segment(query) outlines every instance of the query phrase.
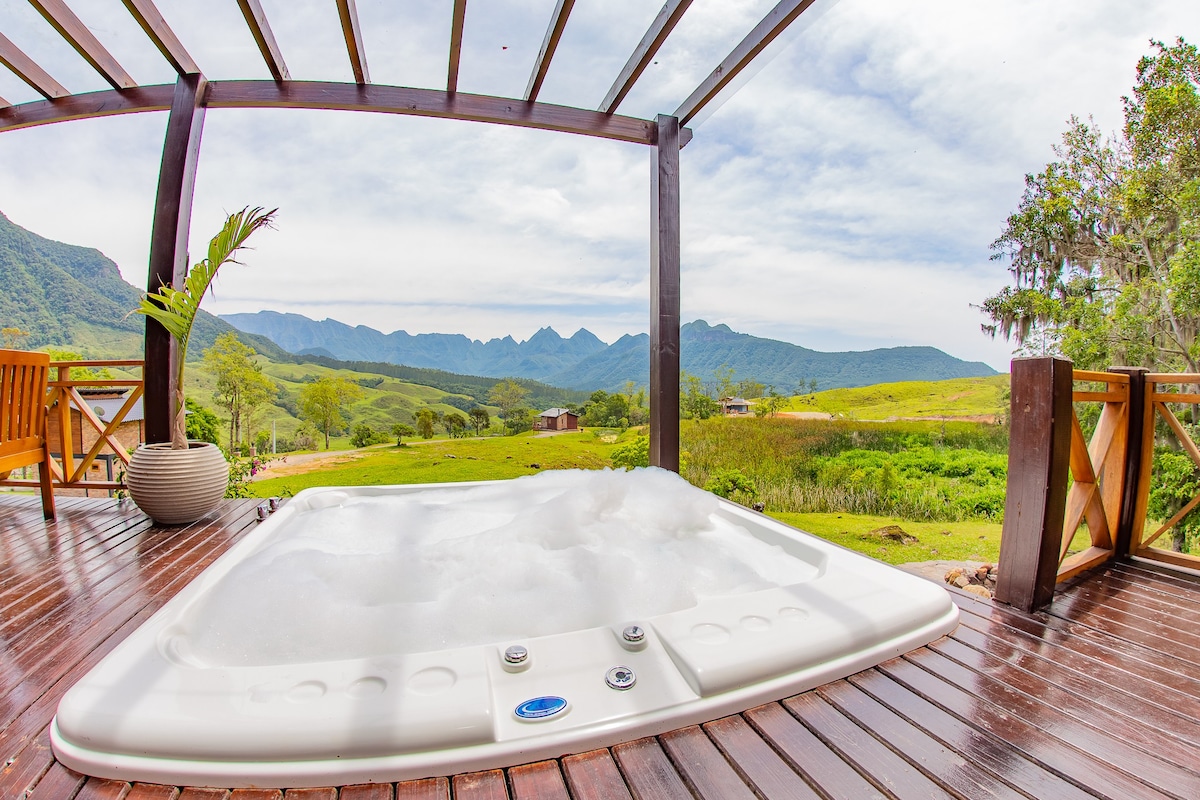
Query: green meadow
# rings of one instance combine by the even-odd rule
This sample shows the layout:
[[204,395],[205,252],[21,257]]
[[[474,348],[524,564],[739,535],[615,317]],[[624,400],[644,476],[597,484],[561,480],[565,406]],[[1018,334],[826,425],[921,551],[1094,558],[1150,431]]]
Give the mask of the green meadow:
[[[599,469],[611,466],[608,454],[613,444],[589,433],[542,437],[528,433],[515,436],[501,436],[478,439],[434,440],[368,448],[361,457],[345,463],[334,463],[300,474],[266,478],[249,484],[251,494],[258,497],[289,496],[312,486],[344,485],[349,486],[452,482],[511,479],[550,469]],[[286,461],[278,459],[269,464],[267,474],[288,469]]]
[[991,417],[1007,414],[1009,375],[1004,374],[983,378],[967,378],[932,382],[926,381],[899,382],[844,389],[836,389],[790,398],[783,410],[799,412],[822,412],[849,419],[870,420],[912,419],[917,418]]
[[[851,549],[890,563],[931,560],[997,560],[1006,475],[1007,427],[963,420],[991,403],[998,407],[1007,382],[988,379],[981,381],[948,381],[937,384],[901,384],[817,393],[813,406],[845,409],[841,419],[815,420],[783,416],[685,420],[681,425],[682,476],[701,488],[722,475],[739,472],[752,488],[736,492],[731,498],[746,504],[761,500],[768,515]],[[404,445],[375,446],[304,465],[272,461],[264,477],[246,487],[254,497],[289,496],[315,485],[380,485],[510,479],[550,469],[598,469],[613,466],[612,451],[645,431],[590,431],[545,437],[532,434],[460,439],[407,440]],[[407,408],[443,398],[445,393],[388,379],[369,389],[357,408],[382,408],[379,398],[393,394]],[[911,416],[919,397],[942,399],[926,405],[938,411],[937,418],[886,422],[866,421]],[[272,364],[268,368],[274,380],[300,383],[311,368]],[[901,543],[871,532],[894,524],[902,528],[906,537]]]

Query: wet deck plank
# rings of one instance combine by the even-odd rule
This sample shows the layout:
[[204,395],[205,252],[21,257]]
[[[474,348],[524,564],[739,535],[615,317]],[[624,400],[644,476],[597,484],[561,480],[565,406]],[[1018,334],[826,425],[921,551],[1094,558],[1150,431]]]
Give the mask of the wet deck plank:
[[1083,577],[1061,592],[1048,613],[1027,615],[955,592],[963,623],[951,636],[839,682],[729,717],[609,748],[501,770],[379,785],[260,791],[130,784],[80,776],[53,760],[46,729],[61,695],[98,660],[253,526],[255,501],[230,501],[214,519],[181,529],[155,529],[134,506],[100,499],[62,498],[57,522],[45,524],[36,496],[0,498],[0,797],[77,800],[420,800],[540,798],[701,800],[719,797],[946,798],[1192,798],[1200,791],[1200,579],[1141,562],[1114,564]]

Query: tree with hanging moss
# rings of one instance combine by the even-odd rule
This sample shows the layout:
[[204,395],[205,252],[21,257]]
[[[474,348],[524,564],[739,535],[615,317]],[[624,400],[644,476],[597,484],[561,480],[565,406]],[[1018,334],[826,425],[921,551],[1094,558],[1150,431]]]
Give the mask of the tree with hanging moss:
[[1171,45],[1152,41],[1153,52],[1139,61],[1132,95],[1123,98],[1125,122],[1121,131],[1106,138],[1093,122],[1072,118],[1055,153],[1057,158],[1036,175],[1027,175],[1024,195],[993,246],[994,258],[1008,261],[1011,283],[984,301],[981,308],[991,319],[984,332],[1014,340],[1025,354],[1065,355],[1081,368],[1102,368],[1112,364],[1144,366],[1160,371],[1200,371],[1200,91],[1200,60],[1196,47],[1179,38]]

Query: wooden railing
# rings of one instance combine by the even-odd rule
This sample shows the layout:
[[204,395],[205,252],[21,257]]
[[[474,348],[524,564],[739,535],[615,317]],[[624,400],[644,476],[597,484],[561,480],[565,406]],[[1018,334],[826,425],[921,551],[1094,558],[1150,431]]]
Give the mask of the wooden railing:
[[[1054,358],[1014,359],[1011,384],[1012,412],[1007,493],[996,599],[1032,612],[1052,602],[1055,585],[1115,557],[1135,556],[1200,570],[1200,556],[1155,547],[1157,541],[1200,505],[1200,492],[1167,521],[1147,519],[1153,476],[1156,433],[1173,436],[1195,466],[1200,469],[1200,450],[1171,409],[1170,404],[1200,404],[1200,394],[1165,390],[1164,386],[1200,385],[1200,374],[1149,374],[1146,369],[1115,367],[1106,372],[1074,371],[1068,361]],[[1103,403],[1090,440],[1085,440],[1077,409],[1087,403]],[[1082,528],[1087,536],[1081,546],[1077,541]],[[1076,391],[1076,383],[1091,384]]]
[[1162,420],[1182,451],[1187,454],[1193,464],[1200,470],[1200,450],[1171,408],[1171,404],[1200,405],[1200,394],[1182,391],[1187,385],[1200,386],[1200,374],[1172,374],[1150,373],[1145,375],[1145,401],[1143,429],[1149,432],[1142,440],[1137,501],[1137,518],[1143,523],[1134,529],[1128,551],[1132,555],[1194,569],[1200,569],[1200,556],[1178,552],[1154,546],[1164,534],[1171,530],[1190,512],[1200,505],[1200,493],[1190,499],[1167,521],[1148,520],[1149,497],[1153,480],[1153,452],[1156,438],[1154,434],[1157,420]]
[[[1130,387],[1130,379],[1128,374],[1077,371],[1073,372],[1073,383],[1085,382],[1105,385],[1102,391],[1072,389],[1070,468],[1072,482],[1067,498],[1064,524],[1061,537],[1056,582],[1060,582],[1111,558],[1116,550],[1116,536],[1124,491],[1124,469],[1127,452]],[[1100,402],[1103,406],[1090,441],[1085,441],[1078,415],[1077,404]],[[1077,533],[1084,524],[1090,536],[1090,545],[1078,552],[1068,555]]]
[[[46,400],[51,420],[50,448],[56,457],[53,469],[54,488],[114,490],[124,488],[124,468],[129,462],[130,447],[118,439],[118,431],[143,396],[144,384],[142,377],[124,378],[72,378],[72,369],[102,370],[110,367],[143,372],[144,362],[140,360],[99,360],[95,361],[54,361]],[[122,394],[122,402],[115,412],[102,419],[80,389],[111,389],[113,394]],[[117,464],[103,479],[89,479],[88,475],[99,457],[106,457]],[[19,486],[38,486],[37,480],[9,478],[0,485]],[[137,441],[130,441],[129,445],[136,447]]]

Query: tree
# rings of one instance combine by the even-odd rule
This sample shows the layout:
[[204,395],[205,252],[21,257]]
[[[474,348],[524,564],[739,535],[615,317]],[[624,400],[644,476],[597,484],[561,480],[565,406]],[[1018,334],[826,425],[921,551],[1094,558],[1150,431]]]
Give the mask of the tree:
[[507,420],[512,411],[521,406],[530,391],[511,380],[506,379],[499,382],[493,386],[488,395],[489,402],[500,409],[500,417]]
[[684,370],[681,374],[681,384],[680,399],[681,411],[685,417],[698,420],[706,419],[716,414],[720,407],[718,402],[707,394],[699,377],[688,373]]
[[532,429],[532,411],[526,407],[518,407],[510,410],[508,415],[505,420],[505,425],[509,432],[514,435]]
[[1081,368],[1102,368],[1114,363],[1145,366],[1157,371],[1198,371],[1200,360],[1200,63],[1196,48],[1178,38],[1173,46],[1152,42],[1155,52],[1139,61],[1132,96],[1124,98],[1125,123],[1122,131],[1105,141],[1093,123],[1073,118],[1055,153],[1058,158],[1037,175],[1027,175],[1024,196],[992,247],[996,258],[1008,258],[1013,282],[981,304],[991,321],[983,330],[1015,340],[1022,352],[1065,355]]
[[747,399],[758,399],[763,397],[766,387],[761,383],[747,379],[738,382],[735,389],[737,396]]
[[363,391],[361,387],[343,378],[325,376],[312,383],[306,385],[300,390],[299,403],[302,417],[314,423],[324,435],[325,449],[329,450],[329,439],[332,430],[341,428],[347,423],[342,414],[349,403],[362,397]]
[[407,436],[410,437],[416,435],[416,429],[409,425],[404,423],[394,423],[391,428],[391,435],[395,437],[397,441],[397,446],[401,446],[403,437]]
[[269,378],[262,373],[262,367],[252,359],[256,353],[253,349],[239,341],[235,332],[229,331],[218,336],[211,347],[203,353],[204,364],[215,374],[217,384],[216,393],[222,408],[229,413],[229,448],[231,453],[252,427],[252,420],[255,410],[274,397],[278,390]]
[[486,409],[477,406],[469,410],[468,414],[471,424],[474,428],[477,436],[481,435],[482,431],[490,426],[490,416]]
[[437,413],[429,408],[421,408],[414,415],[417,433],[425,439],[429,439],[433,437],[434,433],[434,427],[438,419]]
[[215,413],[188,397],[185,401],[185,405],[187,413],[186,428],[186,433],[188,440],[203,441],[218,445],[220,420]]
[[30,337],[30,333],[17,327],[5,327],[0,330],[0,338],[3,342],[4,349],[19,349],[24,340]]
[[733,380],[735,372],[733,368],[724,363],[714,371],[715,389],[717,399],[733,397],[737,387]]
[[467,418],[460,414],[456,413],[449,413],[442,417],[441,422],[449,437],[454,438],[460,438],[465,435],[468,424]]

